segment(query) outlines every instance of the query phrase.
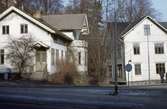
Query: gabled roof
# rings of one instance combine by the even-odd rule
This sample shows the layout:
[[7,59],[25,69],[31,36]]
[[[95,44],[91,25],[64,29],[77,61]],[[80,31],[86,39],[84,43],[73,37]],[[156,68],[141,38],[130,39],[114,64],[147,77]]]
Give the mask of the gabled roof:
[[137,24],[138,24],[142,21],[146,19],[148,19],[153,23],[158,26],[161,30],[167,33],[167,29],[158,22],[149,16],[146,16],[142,17],[134,22],[129,24],[121,34],[122,36],[122,38],[130,31],[134,28],[135,28]]
[[36,42],[35,42],[33,46],[34,47],[38,47],[36,48],[40,47],[38,48],[43,47],[48,49],[50,47],[48,45],[40,41]]
[[[84,20],[87,20],[87,16],[86,14],[65,14],[61,15],[52,15],[42,16],[42,19],[46,22],[59,30],[79,30],[77,29],[81,30],[83,26]],[[87,21],[85,22],[88,23]]]
[[51,34],[56,34],[60,35],[64,38],[68,40],[73,40],[67,36],[59,31],[55,28],[50,25],[46,22],[42,20],[34,18],[34,17],[29,14],[27,14],[27,13],[20,10],[13,6],[12,6],[6,10],[1,14],[0,15],[0,22],[2,20],[11,13],[14,12],[19,15],[26,19],[27,20],[38,26],[48,32],[53,33]]
[[29,20],[33,23],[34,23],[39,26],[48,31],[52,33],[56,33],[54,32],[56,31],[47,26],[42,23],[36,19],[22,11],[13,6],[11,6],[11,7],[4,11],[0,16],[0,20],[1,20],[5,17],[12,12],[14,12],[24,17]]

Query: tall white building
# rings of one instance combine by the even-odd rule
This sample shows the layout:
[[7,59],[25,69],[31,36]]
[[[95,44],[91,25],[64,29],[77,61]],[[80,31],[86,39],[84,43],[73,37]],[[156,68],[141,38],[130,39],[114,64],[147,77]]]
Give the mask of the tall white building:
[[166,75],[167,69],[167,29],[154,19],[148,16],[146,16],[131,24],[124,30],[122,34],[122,38],[124,43],[124,51],[125,65],[129,63],[132,64],[132,70],[133,71],[129,72],[129,77],[127,71],[126,73],[126,81],[128,81],[128,76],[130,82],[143,81],[143,82],[146,81],[160,80],[160,73],[165,73]]

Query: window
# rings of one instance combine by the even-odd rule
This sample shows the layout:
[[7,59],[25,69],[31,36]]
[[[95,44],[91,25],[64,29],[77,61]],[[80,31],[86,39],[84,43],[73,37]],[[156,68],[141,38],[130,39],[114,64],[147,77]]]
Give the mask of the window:
[[81,64],[81,52],[78,52],[78,64]]
[[59,62],[59,51],[60,50],[56,49],[56,64],[60,63]]
[[2,48],[0,51],[0,64],[4,64],[4,50]]
[[68,58],[68,53],[69,52],[65,51],[65,60],[69,59]]
[[42,62],[46,62],[46,59],[47,55],[45,51],[42,51],[41,54]]
[[150,29],[150,25],[146,24],[145,26],[144,24],[144,35],[148,36],[149,35],[151,34]]
[[135,75],[141,75],[141,64],[135,64]]
[[156,43],[155,46],[155,54],[164,54],[164,44],[162,43]]
[[109,65],[108,68],[109,73],[109,77],[112,77],[112,65]]
[[87,52],[85,52],[85,67],[87,64]]
[[157,74],[164,73],[165,73],[165,63],[157,63],[156,66],[156,72]]
[[122,64],[118,64],[117,67],[117,75],[120,79],[121,78],[123,77],[122,73],[123,75]]
[[55,60],[54,58],[55,54],[55,51],[52,47],[51,52],[51,64],[54,65],[55,63],[54,64]]
[[62,49],[61,54],[61,59],[63,60],[64,53]]
[[28,33],[28,25],[26,24],[21,24],[21,34],[26,33]]
[[140,48],[139,43],[138,45],[137,43],[133,45],[134,56],[135,55],[139,55],[140,53]]
[[6,35],[4,34],[9,34],[9,25],[3,25],[2,28],[2,34],[3,34]]
[[40,52],[38,50],[36,53],[36,61],[39,62],[40,62]]

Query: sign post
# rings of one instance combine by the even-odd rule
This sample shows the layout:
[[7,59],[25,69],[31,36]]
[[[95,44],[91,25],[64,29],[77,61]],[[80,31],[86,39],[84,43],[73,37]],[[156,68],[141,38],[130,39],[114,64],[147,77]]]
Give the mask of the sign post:
[[132,69],[132,65],[128,63],[125,67],[125,69],[128,73],[128,88],[129,86],[129,73]]

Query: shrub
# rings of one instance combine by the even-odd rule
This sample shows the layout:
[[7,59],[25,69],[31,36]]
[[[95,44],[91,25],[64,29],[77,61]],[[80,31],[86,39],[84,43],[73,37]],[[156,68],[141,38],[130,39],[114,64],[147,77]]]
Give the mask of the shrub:
[[76,79],[79,78],[80,75],[79,74],[76,67],[75,63],[67,61],[61,60],[57,63],[57,71],[53,74],[51,76],[51,82],[53,82],[59,84],[66,84],[70,85],[75,83]]

